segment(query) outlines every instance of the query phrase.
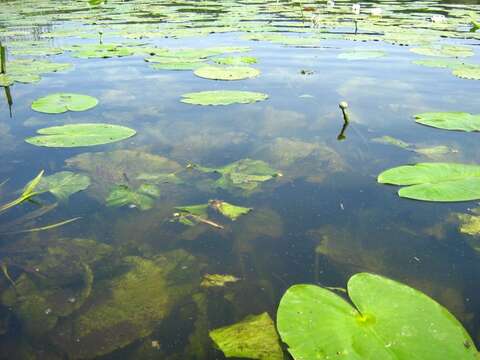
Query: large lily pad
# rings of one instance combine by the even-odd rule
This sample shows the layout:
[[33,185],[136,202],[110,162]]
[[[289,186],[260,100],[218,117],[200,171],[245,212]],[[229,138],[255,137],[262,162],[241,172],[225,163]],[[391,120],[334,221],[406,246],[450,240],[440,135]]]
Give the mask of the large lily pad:
[[378,177],[378,183],[398,185],[409,185],[398,191],[399,196],[417,200],[446,202],[465,201],[480,199],[480,166],[478,165],[451,163],[420,163],[413,165],[400,166],[382,172]]
[[71,93],[55,93],[35,100],[32,104],[32,109],[39,112],[53,114],[63,113],[69,111],[76,111],[74,112],[84,111],[93,108],[98,104],[98,100],[96,98],[86,95]]
[[107,144],[123,140],[131,137],[135,135],[136,131],[127,127],[116,125],[101,123],[86,123],[82,124],[76,124],[50,127],[41,129],[36,132],[41,135],[24,139],[26,142],[36,146],[53,147],[81,147]]
[[215,80],[223,80],[227,81],[234,80],[241,80],[255,77],[259,75],[260,71],[254,68],[245,66],[233,66],[229,67],[211,66],[206,66],[198,68],[194,72],[194,74],[202,78],[210,79]]
[[473,80],[480,80],[480,65],[465,64],[454,68],[453,69],[452,73],[456,76],[461,78]]
[[61,200],[65,200],[73,194],[83,190],[87,189],[90,184],[90,178],[87,176],[82,174],[78,174],[68,171],[62,171],[54,174],[50,176],[43,177],[37,187],[37,191],[42,192],[49,192],[53,194],[57,199]]
[[252,103],[268,99],[268,95],[263,93],[246,91],[220,90],[214,91],[206,91],[182,94],[183,99],[181,101],[188,104],[205,105],[228,105],[237,103],[242,104]]
[[295,360],[327,359],[331,358],[403,360],[419,359],[426,360],[449,359],[477,359],[477,351],[472,340],[459,321],[442,306],[424,294],[401,283],[376,275],[365,273],[360,273],[351,277],[347,286],[352,305],[341,297],[326,289],[313,285],[295,285],[288,289],[281,300],[277,314],[277,326],[282,340],[288,344],[290,352]]
[[209,335],[215,343],[223,352],[227,358],[230,357],[266,360],[284,360],[283,354],[273,322],[267,312],[256,316],[249,316],[240,322],[232,325],[216,329],[210,332]]
[[473,115],[469,113],[461,112],[428,112],[415,115],[415,121],[418,123],[429,126],[449,130],[458,130],[470,132],[475,131],[480,131],[480,115]]
[[471,47],[451,45],[445,45],[438,47],[423,47],[411,48],[410,51],[421,55],[429,56],[448,57],[467,57],[475,55]]

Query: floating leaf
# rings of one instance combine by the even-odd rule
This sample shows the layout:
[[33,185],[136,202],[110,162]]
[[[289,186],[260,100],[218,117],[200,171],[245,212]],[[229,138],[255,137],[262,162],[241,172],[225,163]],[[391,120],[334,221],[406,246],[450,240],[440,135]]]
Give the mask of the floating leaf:
[[474,236],[480,236],[480,215],[464,214],[458,214],[458,217],[461,222],[459,229],[461,233],[463,233]]
[[254,316],[249,316],[240,322],[235,324],[210,331],[209,335],[218,347],[222,350],[226,357],[233,357],[266,360],[284,360],[283,354],[273,322],[268,313],[264,313]]
[[124,47],[118,44],[83,44],[81,45],[73,45],[69,50],[74,51],[72,56],[79,58],[102,58],[121,57],[133,55],[134,51],[128,47]]
[[235,220],[242,215],[248,214],[248,213],[254,209],[250,208],[244,207],[234,205],[224,201],[218,200],[211,200],[209,203],[211,207],[218,211],[223,215],[231,219],[231,220]]
[[419,163],[414,165],[399,166],[382,172],[378,177],[378,183],[398,185],[410,185],[403,188],[398,191],[399,196],[417,200],[430,201],[441,201],[445,202],[466,201],[480,199],[480,166],[476,165],[451,163]]
[[480,115],[473,115],[469,113],[461,112],[428,112],[415,115],[415,121],[421,124],[437,128],[449,130],[457,130],[470,132],[475,131],[480,131]]
[[98,104],[98,100],[96,98],[86,95],[71,93],[55,93],[35,100],[32,104],[32,109],[39,112],[54,114],[63,113],[69,111],[76,111],[74,112],[84,111],[93,108]]
[[101,123],[86,123],[82,124],[76,124],[50,127],[41,129],[36,132],[41,135],[24,139],[26,142],[36,146],[55,147],[78,147],[99,145],[111,143],[126,139],[135,135],[135,130],[123,126]]
[[410,144],[405,142],[402,140],[389,136],[381,136],[383,137],[373,138],[372,141],[374,142],[383,144],[387,144],[395,146],[406,149],[410,148]]
[[411,48],[410,51],[421,55],[429,56],[448,57],[466,57],[473,56],[474,53],[471,47],[464,46],[448,45],[443,45],[439,47],[425,47]]
[[53,194],[57,199],[61,200],[65,200],[74,193],[87,189],[90,184],[90,178],[87,176],[82,174],[78,174],[68,171],[61,171],[63,172],[58,172],[50,176],[44,177],[41,180],[37,188],[40,192],[49,192]]
[[233,65],[237,66],[238,65],[249,64],[253,64],[257,63],[257,59],[254,57],[219,57],[221,58],[217,58],[211,59],[216,63],[222,65]]
[[452,69],[458,67],[464,63],[458,60],[446,59],[422,59],[420,60],[416,60],[411,63],[428,67],[439,68],[448,68]]
[[241,80],[255,77],[259,75],[260,71],[256,69],[251,67],[241,66],[223,67],[217,66],[206,66],[198,68],[194,72],[194,74],[202,78],[217,80]]
[[415,359],[429,360],[446,359],[477,359],[477,351],[472,340],[459,321],[442,306],[424,294],[408,286],[380,276],[366,273],[360,273],[351,277],[347,286],[352,305],[336,294],[319,286],[302,284],[290,287],[281,299],[277,314],[277,325],[281,338],[289,347],[289,351],[295,360],[325,359],[334,358],[402,360]]
[[453,69],[452,73],[456,76],[462,78],[473,80],[480,80],[480,66],[478,65],[465,64],[454,68]]
[[269,97],[267,94],[257,92],[243,91],[221,90],[214,91],[206,91],[182,94],[183,99],[181,101],[185,103],[200,105],[228,105],[237,103],[242,104],[252,103],[265,100]]
[[119,185],[113,188],[110,193],[106,199],[107,206],[116,207],[124,206],[129,205],[133,205],[137,206],[142,210],[147,210],[152,208],[154,204],[154,198],[160,197],[160,190],[155,185],[147,184],[143,184],[136,190],[131,190],[128,186],[124,185]]
[[364,50],[354,50],[339,54],[338,57],[339,59],[352,60],[363,60],[377,58],[383,57],[387,54],[386,53],[382,51]]
[[226,285],[227,283],[231,283],[239,281],[240,279],[232,275],[210,274],[205,274],[201,283],[202,288],[203,287],[222,287]]

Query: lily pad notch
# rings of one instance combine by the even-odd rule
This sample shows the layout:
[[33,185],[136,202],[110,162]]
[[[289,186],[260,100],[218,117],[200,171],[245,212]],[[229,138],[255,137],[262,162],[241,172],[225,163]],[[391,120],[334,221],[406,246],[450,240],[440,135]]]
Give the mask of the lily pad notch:
[[58,114],[70,111],[79,112],[88,110],[94,107],[98,104],[98,100],[91,96],[73,93],[55,93],[44,97],[39,98],[33,102],[31,106],[34,111],[51,114]]

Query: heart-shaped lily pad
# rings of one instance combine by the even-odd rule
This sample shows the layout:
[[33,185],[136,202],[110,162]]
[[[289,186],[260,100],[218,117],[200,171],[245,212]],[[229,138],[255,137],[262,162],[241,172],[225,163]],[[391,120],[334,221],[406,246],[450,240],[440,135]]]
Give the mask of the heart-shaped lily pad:
[[463,112],[428,112],[415,115],[415,121],[421,124],[437,128],[449,130],[457,130],[470,132],[475,131],[480,131],[480,115],[473,115],[469,113]]
[[255,77],[259,75],[260,71],[254,68],[246,66],[229,66],[225,67],[215,66],[204,66],[195,70],[194,74],[198,76],[198,77],[215,80],[223,80],[227,81],[234,80],[241,80]]
[[123,140],[135,135],[136,131],[127,127],[116,125],[101,123],[85,123],[83,124],[78,124],[58,126],[44,128],[37,131],[39,136],[32,137],[24,139],[26,142],[36,146],[55,147],[80,147],[107,144]]
[[246,91],[220,90],[214,91],[207,91],[188,93],[182,95],[183,99],[181,101],[188,104],[205,105],[228,105],[237,103],[242,104],[253,103],[259,101],[266,100],[269,96],[263,93]]
[[86,95],[71,93],[56,93],[38,99],[33,102],[31,106],[33,110],[44,113],[55,114],[63,113],[69,111],[76,111],[74,112],[84,111],[93,108],[98,104],[98,100],[96,98]]
[[467,201],[480,199],[480,166],[476,165],[455,163],[419,163],[414,165],[399,166],[385,171],[380,174],[377,179],[379,183],[398,185],[409,185],[398,191],[399,196],[417,200],[444,202]]
[[354,306],[329,290],[313,285],[295,285],[289,288],[281,299],[277,315],[277,327],[283,341],[288,344],[290,352],[295,360],[330,359],[359,359],[405,360],[420,359],[425,360],[454,359],[458,360],[477,359],[477,351],[468,333],[449,311],[421,292],[398,282],[376,275],[365,273],[360,273],[351,277],[347,284],[349,297]]

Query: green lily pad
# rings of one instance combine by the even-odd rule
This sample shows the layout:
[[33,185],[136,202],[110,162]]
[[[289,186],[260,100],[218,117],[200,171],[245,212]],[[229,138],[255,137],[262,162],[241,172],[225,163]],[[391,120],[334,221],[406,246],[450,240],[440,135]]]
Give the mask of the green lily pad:
[[477,359],[477,351],[472,340],[459,321],[442,306],[421,292],[405,285],[378,275],[360,273],[351,277],[346,286],[353,306],[342,298],[329,290],[313,285],[300,284],[290,287],[281,299],[277,315],[277,327],[283,341],[288,344],[290,352],[295,360],[326,359],[332,358],[402,360],[419,359],[426,360],[449,359]]
[[338,57],[339,59],[352,60],[362,60],[378,58],[383,57],[387,54],[386,53],[382,51],[364,50],[353,50],[355,51],[351,51],[339,54]]
[[217,346],[222,350],[226,357],[230,357],[267,360],[284,360],[282,349],[279,344],[279,340],[273,322],[268,313],[263,313],[255,316],[249,316],[240,322],[235,324],[210,331],[209,335]]
[[251,67],[241,66],[223,67],[217,66],[205,66],[195,70],[194,74],[198,76],[198,77],[215,80],[222,80],[226,81],[241,80],[255,77],[259,75],[260,71],[256,69]]
[[257,189],[262,183],[281,175],[280,173],[269,166],[266,162],[259,160],[253,160],[247,158],[235,162],[220,168],[210,168],[193,165],[193,167],[199,171],[207,173],[216,173],[222,175],[219,179],[215,181],[214,186],[228,190],[240,189],[247,193],[251,192]]
[[237,206],[224,201],[218,200],[211,200],[209,203],[211,207],[212,207],[223,215],[229,218],[234,221],[235,220],[239,217],[248,213],[253,210],[252,208]]
[[28,143],[36,146],[55,147],[79,147],[99,145],[111,143],[123,140],[131,137],[136,134],[135,130],[123,126],[101,123],[86,123],[80,124],[57,126],[41,129],[36,132],[41,135],[24,139]]
[[98,104],[98,100],[96,98],[86,95],[71,93],[56,93],[38,99],[33,102],[31,106],[33,110],[44,113],[55,114],[63,113],[69,111],[73,111],[77,112],[81,111],[85,111],[94,107]]
[[380,174],[377,179],[379,183],[397,185],[409,185],[398,191],[399,196],[417,200],[446,202],[465,201],[480,199],[480,165],[449,163],[419,163],[414,165],[399,166],[385,171]]
[[86,189],[90,186],[90,178],[87,176],[82,174],[78,174],[68,171],[62,171],[54,174],[50,176],[43,177],[37,187],[37,192],[49,192],[53,194],[57,199],[61,200],[65,200],[73,194]]
[[464,46],[448,45],[444,45],[439,47],[423,47],[411,48],[410,51],[421,55],[429,56],[448,57],[466,57],[473,56],[474,53],[471,47]]
[[32,59],[17,59],[8,63],[7,74],[0,74],[0,86],[4,87],[9,86],[16,82],[21,83],[34,83],[40,81],[41,79],[40,75],[45,73],[58,72],[68,70],[74,67],[70,64],[64,63],[55,63],[44,60]]
[[113,188],[110,193],[106,199],[107,206],[112,207],[118,207],[122,206],[131,205],[138,206],[142,210],[147,210],[152,208],[154,204],[154,198],[160,197],[160,191],[158,187],[154,185],[150,184],[142,184],[138,189],[134,190],[125,185],[119,185]]
[[475,131],[480,131],[480,115],[473,115],[469,113],[461,112],[426,112],[414,116],[416,122],[425,125],[437,128],[449,130],[457,130],[470,132]]
[[454,68],[452,72],[455,76],[466,79],[475,80],[480,80],[480,65],[465,64]]
[[127,47],[123,47],[118,44],[84,44],[80,45],[75,45],[68,49],[74,51],[72,56],[78,58],[101,58],[122,57],[129,56],[134,54],[133,50]]
[[175,70],[179,71],[186,70],[194,70],[202,66],[204,66],[204,62],[187,62],[172,60],[173,61],[168,61],[157,63],[151,64],[151,68],[159,70]]
[[200,105],[218,105],[243,104],[252,103],[268,99],[268,95],[263,93],[246,91],[220,90],[214,91],[207,91],[188,93],[182,95],[182,102],[184,103]]
[[254,64],[258,62],[256,57],[221,57],[212,59],[214,62],[220,65],[234,65],[236,66],[246,64]]
[[458,218],[461,222],[459,229],[461,233],[467,234],[473,236],[480,236],[480,214],[477,209],[477,214],[474,215],[470,214],[458,214]]
[[460,60],[446,59],[422,59],[420,60],[416,60],[411,63],[413,63],[417,65],[420,65],[428,67],[439,68],[449,68],[451,69],[456,68],[464,64]]

